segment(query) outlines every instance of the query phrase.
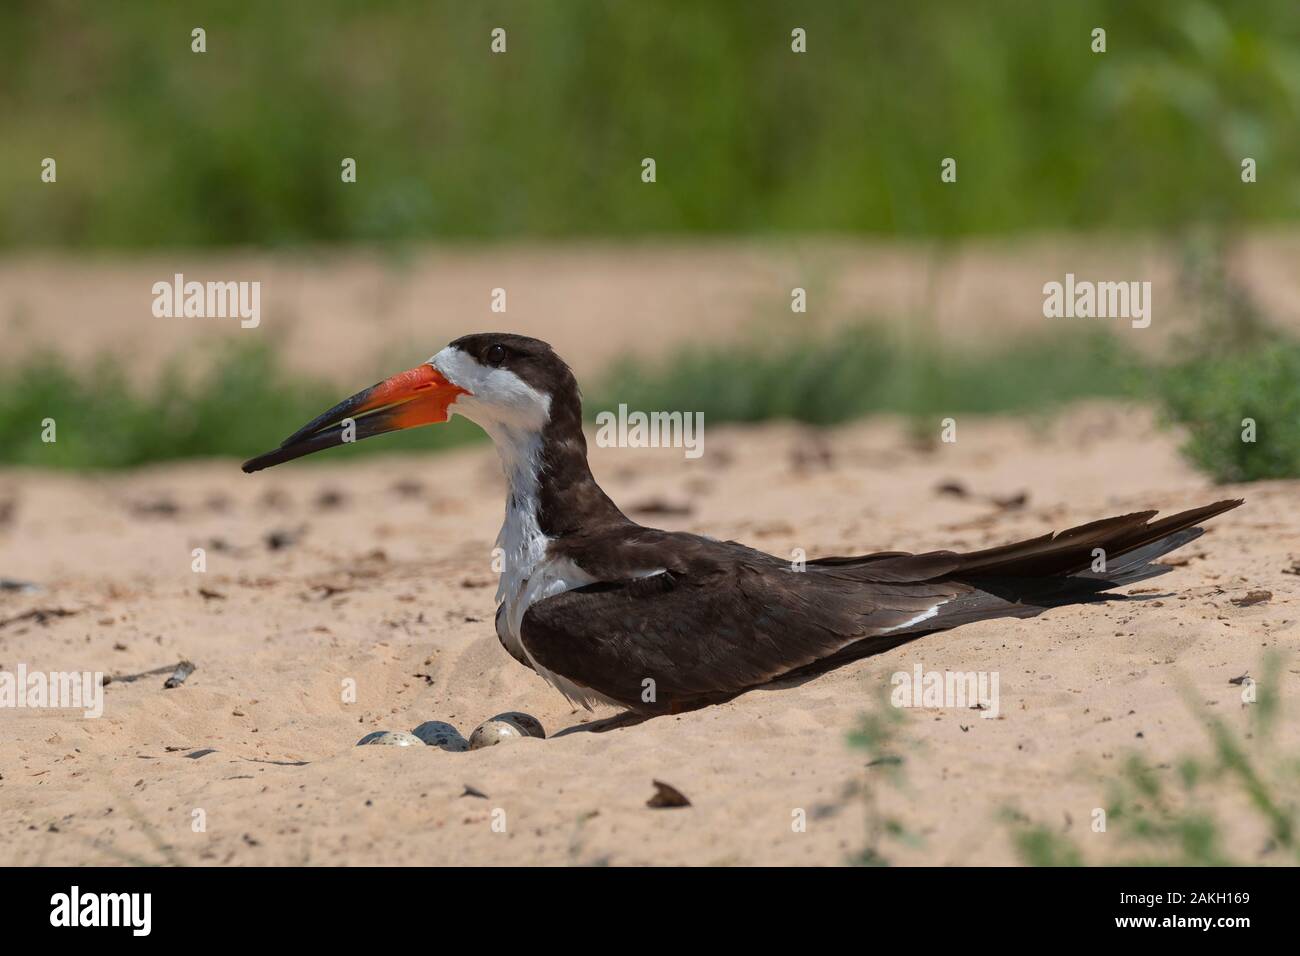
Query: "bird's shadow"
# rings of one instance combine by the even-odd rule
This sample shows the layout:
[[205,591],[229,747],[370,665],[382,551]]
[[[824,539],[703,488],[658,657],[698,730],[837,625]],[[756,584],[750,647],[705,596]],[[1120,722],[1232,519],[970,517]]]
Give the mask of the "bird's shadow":
[[551,739],[583,732],[601,733],[638,725],[659,716],[668,716],[664,714],[646,714],[628,711],[593,721],[576,724],[559,731],[551,735]]

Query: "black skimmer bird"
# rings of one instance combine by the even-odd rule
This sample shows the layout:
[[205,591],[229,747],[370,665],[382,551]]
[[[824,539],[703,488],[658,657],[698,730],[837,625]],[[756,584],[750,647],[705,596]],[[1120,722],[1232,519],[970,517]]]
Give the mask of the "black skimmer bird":
[[489,333],[460,337],[423,364],[354,395],[302,427],[275,450],[245,462],[243,471],[253,472],[346,442],[463,415],[483,428],[496,444],[509,485],[499,544],[505,555],[497,598],[496,631],[507,652],[579,704],[602,702],[644,713],[677,712],[720,701],[773,681],[812,674],[934,632],[989,618],[1034,616],[1050,608],[1093,600],[1106,592],[1173,570],[1153,561],[1201,535],[1199,524],[1242,503],[1228,499],[1156,520],[1154,510],[1111,517],[1059,532],[980,551],[887,552],[810,560],[803,567],[738,543],[644,527],[626,517],[595,481],[587,461],[579,387],[568,365],[543,341],[518,335]]

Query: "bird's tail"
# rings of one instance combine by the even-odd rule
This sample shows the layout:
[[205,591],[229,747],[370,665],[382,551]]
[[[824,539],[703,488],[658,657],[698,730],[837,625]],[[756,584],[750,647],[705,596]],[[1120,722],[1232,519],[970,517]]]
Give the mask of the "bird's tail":
[[[821,673],[860,658],[877,654],[931,633],[986,619],[1033,617],[1053,607],[1105,599],[1105,592],[1165,574],[1174,567],[1155,563],[1157,559],[1203,535],[1201,523],[1243,504],[1242,499],[1220,501],[1153,521],[1155,510],[1098,520],[1057,533],[976,552],[881,553],[854,557],[836,557],[807,562],[839,578],[874,585],[876,593],[886,589],[907,605],[903,624],[888,626],[826,658],[790,672],[786,677],[799,678]],[[938,596],[940,603],[927,607],[922,595]]]
[[[898,634],[923,633],[995,617],[1031,617],[1053,607],[1097,599],[1102,593],[1165,574],[1173,568],[1155,561],[1203,535],[1202,523],[1243,503],[1241,499],[1221,501],[1156,520],[1153,510],[1099,520],[1057,533],[976,552],[950,554],[935,563],[936,578],[960,586],[960,590],[927,619],[909,627],[896,629]],[[891,561],[896,562],[895,573],[910,558],[919,572],[925,554],[883,560],[874,570],[889,575]]]

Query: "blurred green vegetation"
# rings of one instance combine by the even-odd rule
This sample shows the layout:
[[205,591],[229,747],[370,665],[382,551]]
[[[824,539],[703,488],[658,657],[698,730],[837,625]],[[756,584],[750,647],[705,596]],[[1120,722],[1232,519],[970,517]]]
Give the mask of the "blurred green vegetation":
[[1209,231],[1199,231],[1182,243],[1181,280],[1196,311],[1185,323],[1176,350],[1177,360],[1156,369],[1151,383],[1161,402],[1166,420],[1182,425],[1188,434],[1182,451],[1195,465],[1221,483],[1300,477],[1300,341],[1278,331],[1244,286],[1233,279],[1227,266],[1228,237]]
[[588,410],[615,409],[619,402],[638,409],[687,409],[704,412],[706,422],[788,419],[819,425],[840,423],[872,413],[888,412],[923,417],[960,413],[1034,412],[1081,398],[1139,396],[1143,391],[1144,365],[1110,333],[1085,330],[1022,337],[995,349],[942,348],[907,338],[884,326],[858,325],[819,338],[754,338],[736,343],[690,347],[656,365],[626,361],[614,367],[608,386],[594,390]]
[[[1155,763],[1136,751],[1126,755],[1118,772],[1105,781],[1106,797],[1096,799],[1104,813],[1104,830],[1092,829],[1098,821],[1090,811],[1084,822],[1082,840],[1061,831],[1060,824],[1037,821],[1009,805],[999,812],[1020,862],[1035,866],[1125,865],[1172,866],[1294,865],[1300,861],[1300,815],[1296,799],[1300,792],[1300,755],[1282,749],[1277,731],[1282,725],[1284,657],[1274,648],[1262,655],[1260,681],[1248,676],[1226,695],[1232,704],[1249,700],[1247,721],[1234,717],[1235,705],[1224,717],[1213,713],[1188,683],[1183,686],[1183,698],[1208,738],[1209,748],[1183,752],[1171,761]],[[867,842],[855,860],[865,865],[890,865],[886,851],[923,845],[922,836],[881,808],[886,787],[911,797],[905,754],[915,759],[921,751],[917,741],[909,739],[902,709],[889,705],[887,694],[861,717],[848,742],[867,753],[867,775],[851,792],[860,797],[865,811]],[[1263,838],[1253,846],[1232,841],[1240,835],[1224,823],[1225,808],[1231,808],[1234,823],[1245,822]]]
[[[1058,826],[1035,822],[1010,808],[1003,815],[1022,863],[1039,866],[1081,865],[1087,862],[1142,866],[1220,866],[1300,863],[1300,818],[1297,814],[1297,797],[1300,793],[1300,756],[1280,749],[1276,740],[1281,711],[1283,660],[1276,651],[1270,651],[1262,661],[1263,675],[1257,684],[1242,685],[1253,694],[1248,725],[1244,730],[1232,726],[1237,721],[1212,714],[1188,687],[1183,693],[1210,740],[1209,752],[1186,752],[1171,763],[1154,764],[1139,753],[1128,754],[1118,775],[1109,782],[1105,807],[1106,831],[1089,833],[1081,843],[1063,834]],[[1224,824],[1222,807],[1232,800],[1239,801],[1238,822],[1243,818],[1265,835],[1260,844],[1242,846]]]
[[1217,356],[1202,356],[1177,365],[1165,372],[1160,389],[1168,416],[1189,430],[1184,452],[1197,467],[1222,483],[1300,477],[1300,343],[1281,342],[1260,348]]
[[[598,398],[585,404],[588,416],[626,401],[632,408],[701,410],[709,422],[790,418],[816,424],[834,424],[875,412],[897,412],[917,416],[966,412],[1036,412],[1076,397],[1137,395],[1140,368],[1105,334],[1023,341],[1004,352],[960,354],[928,346],[906,349],[877,326],[848,328],[830,337],[775,346],[756,344],[689,350],[674,360],[648,367],[626,361],[603,378],[593,391]],[[197,368],[178,357],[153,386],[131,387],[120,363],[102,358],[90,372],[76,372],[55,355],[38,355],[0,369],[0,463],[75,468],[114,468],[175,459],[217,456],[248,457],[275,447],[288,434],[343,397],[336,387],[298,378],[279,368],[276,348],[260,341],[220,349]],[[312,460],[382,451],[443,449],[482,437],[477,427],[456,416],[448,425],[383,436],[333,450]],[[41,422],[54,419],[57,442],[42,441]]]
[[[810,339],[753,338],[731,344],[691,347],[659,363],[624,361],[598,380],[585,404],[588,418],[624,403],[631,409],[701,411],[708,423],[789,420],[828,426],[879,412],[909,416],[920,434],[934,436],[939,418],[963,413],[1044,415],[1078,398],[1113,398],[1159,404],[1168,420],[1187,428],[1186,452],[1194,464],[1220,482],[1300,476],[1300,343],[1273,335],[1252,346],[1210,351],[1207,344],[1172,363],[1156,364],[1123,349],[1114,335],[1099,330],[1025,337],[994,350],[951,349],[905,339],[885,326],[865,324]],[[220,349],[197,368],[180,356],[152,386],[132,386],[121,364],[104,358],[88,371],[75,371],[54,354],[38,355],[0,368],[0,463],[73,468],[115,468],[176,459],[221,456],[244,458],[274,448],[282,438],[343,397],[337,387],[294,376],[280,368],[275,347],[260,341]],[[477,427],[456,416],[449,424],[384,436],[332,450],[311,460],[386,451],[440,450],[483,438]],[[57,442],[42,441],[42,421],[55,420]],[[1255,441],[1242,441],[1245,418],[1254,420]]]
[[858,723],[848,738],[849,745],[866,752],[865,775],[849,792],[861,797],[864,813],[866,843],[851,860],[855,865],[885,867],[893,864],[889,853],[898,848],[922,846],[924,841],[921,834],[908,829],[904,821],[883,809],[883,797],[886,787],[909,797],[916,796],[907,779],[907,754],[916,755],[917,744],[905,740],[904,716],[900,708],[890,706],[888,693],[884,692],[869,710],[860,715]]
[[1197,346],[1187,347],[1172,361],[1155,363],[1123,349],[1115,335],[1097,330],[1025,337],[995,349],[976,351],[911,345],[882,327],[848,327],[826,338],[777,343],[756,340],[739,344],[691,348],[656,366],[626,361],[589,405],[589,410],[614,409],[622,402],[635,409],[686,409],[703,412],[708,422],[790,419],[820,425],[835,424],[874,413],[889,412],[911,416],[920,435],[936,435],[938,417],[962,413],[1041,415],[1073,400],[1101,397],[1156,403],[1166,421],[1186,428],[1185,455],[1199,469],[1220,483],[1300,477],[1300,343],[1275,333],[1210,328]]
[[[1207,220],[1227,225],[1295,219],[1300,199],[1300,15],[1293,0],[1133,0],[880,3],[674,0],[651,3],[396,0],[360,4],[346,0],[178,4],[139,0],[7,0],[0,9],[0,246],[149,247],[486,237],[843,231],[891,235],[958,235],[1034,229],[1122,228],[1161,229]],[[1245,155],[1258,160],[1259,182],[1244,186],[1239,167]],[[508,53],[489,54],[490,29],[508,30]],[[943,157],[958,159],[958,184],[939,182]],[[340,182],[341,158],[357,159],[358,183]],[[58,160],[58,184],[40,183],[40,162]],[[790,52],[793,27],[807,30],[808,53]],[[190,52],[190,30],[207,30],[207,53]],[[656,158],[658,182],[640,182],[640,162]],[[1090,50],[1094,27],[1107,29],[1107,53]]]
[[[0,463],[81,469],[126,467],[168,460],[220,456],[244,459],[276,447],[287,435],[345,396],[325,383],[292,378],[279,368],[276,350],[262,342],[219,349],[197,373],[181,370],[190,364],[177,359],[150,388],[133,388],[120,363],[104,358],[88,371],[75,371],[53,354],[39,355],[0,371]],[[439,449],[479,439],[481,431],[461,418],[443,427],[397,433],[333,449],[330,456],[364,454],[379,450]],[[43,441],[44,421],[53,419],[55,442]]]

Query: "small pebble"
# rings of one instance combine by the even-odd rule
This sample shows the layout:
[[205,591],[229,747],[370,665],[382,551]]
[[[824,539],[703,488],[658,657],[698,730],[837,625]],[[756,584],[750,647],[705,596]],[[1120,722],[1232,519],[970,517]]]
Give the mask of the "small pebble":
[[1231,599],[1231,603],[1239,607],[1246,607],[1270,601],[1273,596],[1272,592],[1264,589],[1252,589],[1247,594],[1242,597]]
[[491,717],[488,722],[503,722],[513,725],[525,736],[546,739],[546,734],[542,724],[538,719],[529,714],[521,712],[506,712]]
[[449,752],[464,752],[470,750],[470,745],[459,732],[456,727],[448,723],[439,721],[426,721],[414,728],[412,734],[427,745]]
[[404,746],[423,746],[424,742],[418,737],[413,734],[403,731],[378,731],[365,735],[356,746],[371,745]]
[[469,750],[476,750],[495,745],[507,740],[521,738],[525,736],[521,730],[512,723],[500,720],[489,720],[478,726],[473,732],[469,740]]

